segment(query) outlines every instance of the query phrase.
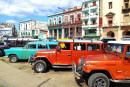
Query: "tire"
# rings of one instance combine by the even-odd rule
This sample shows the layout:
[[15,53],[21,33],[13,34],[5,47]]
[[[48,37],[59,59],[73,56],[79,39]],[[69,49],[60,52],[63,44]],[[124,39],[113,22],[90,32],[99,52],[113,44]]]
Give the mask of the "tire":
[[101,73],[96,73],[94,74],[93,74],[89,77],[88,82],[88,87],[109,87],[110,83],[109,79],[108,78],[105,74]]
[[0,49],[0,57],[4,56],[2,55],[3,53]]
[[18,57],[15,55],[11,55],[9,59],[9,60],[11,63],[15,63],[18,62]]
[[37,60],[39,61],[35,62],[34,67],[33,67],[35,72],[38,73],[42,73],[46,71],[47,67],[46,62],[42,60]]

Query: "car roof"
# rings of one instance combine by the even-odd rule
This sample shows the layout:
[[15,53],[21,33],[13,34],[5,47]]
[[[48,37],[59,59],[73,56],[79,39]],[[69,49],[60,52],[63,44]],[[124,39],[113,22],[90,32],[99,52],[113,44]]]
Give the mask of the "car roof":
[[130,46],[130,41],[110,41],[107,43],[119,44],[129,44]]
[[37,41],[33,42],[28,42],[28,44],[58,44],[58,42],[46,41]]
[[102,41],[90,40],[74,40],[70,39],[72,40],[60,40],[57,42],[79,42],[92,43],[104,43]]

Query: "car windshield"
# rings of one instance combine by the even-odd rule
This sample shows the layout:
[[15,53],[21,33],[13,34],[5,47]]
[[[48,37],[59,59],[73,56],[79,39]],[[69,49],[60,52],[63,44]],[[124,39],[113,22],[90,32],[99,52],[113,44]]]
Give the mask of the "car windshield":
[[108,44],[107,47],[107,51],[111,52],[120,53],[118,54],[123,54],[124,49],[124,45],[122,44]]

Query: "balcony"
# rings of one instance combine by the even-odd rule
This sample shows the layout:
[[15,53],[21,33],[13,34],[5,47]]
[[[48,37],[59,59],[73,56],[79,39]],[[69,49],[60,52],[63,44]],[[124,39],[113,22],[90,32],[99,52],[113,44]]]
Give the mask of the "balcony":
[[90,5],[90,9],[93,9],[98,8],[98,5],[96,4],[94,5]]
[[104,24],[103,27],[115,27],[119,26],[115,23],[111,24]]
[[93,18],[95,18],[99,16],[99,13],[90,13],[90,17]]
[[89,28],[89,24],[82,24],[82,28]]
[[63,22],[62,26],[63,25],[69,25],[78,24],[82,24],[82,20],[77,20],[73,21]]
[[130,22],[121,22],[121,26],[130,26]]
[[83,6],[82,11],[84,11],[89,10],[89,6],[85,6],[87,7]]
[[49,24],[48,27],[53,27],[58,26],[62,26],[62,23],[58,23],[60,24]]
[[125,5],[127,6],[122,6],[122,12],[125,13],[126,11],[126,13],[130,11],[130,6],[128,5],[129,6]]
[[86,15],[83,15],[82,19],[89,19],[89,14],[84,14]]
[[92,25],[91,23],[89,27],[98,27],[98,24],[97,23],[93,23]]

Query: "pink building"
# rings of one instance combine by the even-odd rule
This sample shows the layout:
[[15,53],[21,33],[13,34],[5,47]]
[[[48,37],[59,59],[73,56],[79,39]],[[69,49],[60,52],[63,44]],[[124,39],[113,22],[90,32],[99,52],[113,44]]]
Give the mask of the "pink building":
[[67,38],[70,37],[71,38],[75,36],[82,36],[82,6],[78,6],[80,7],[69,8],[68,10],[63,10],[63,31],[64,29],[63,33],[63,35],[64,33],[63,38]]

